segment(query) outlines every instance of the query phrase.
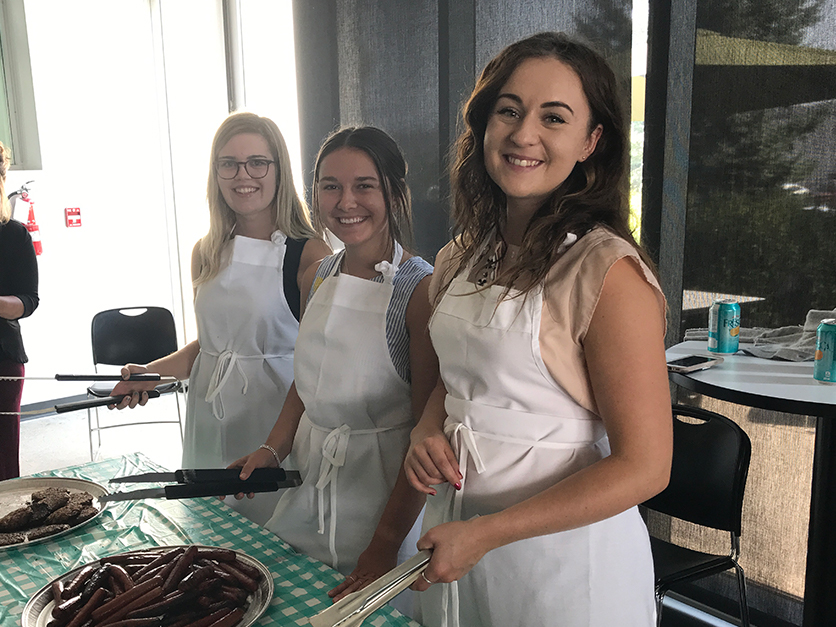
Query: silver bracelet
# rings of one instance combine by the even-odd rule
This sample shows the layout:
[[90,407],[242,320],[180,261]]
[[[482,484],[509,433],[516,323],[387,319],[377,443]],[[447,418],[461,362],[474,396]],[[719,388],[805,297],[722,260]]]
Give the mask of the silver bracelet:
[[269,451],[273,456],[277,464],[277,467],[281,467],[281,462],[278,454],[276,450],[271,446],[265,443],[259,446],[259,449],[264,449]]

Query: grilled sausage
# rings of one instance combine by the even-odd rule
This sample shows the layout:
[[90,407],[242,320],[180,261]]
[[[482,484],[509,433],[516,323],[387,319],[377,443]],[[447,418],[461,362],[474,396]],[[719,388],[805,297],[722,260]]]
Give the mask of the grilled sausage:
[[104,587],[107,581],[110,567],[110,564],[104,564],[95,571],[87,581],[81,594],[82,602],[85,603],[90,599],[95,591]]
[[56,606],[61,602],[63,590],[63,583],[57,579],[52,582],[51,587],[52,592],[54,601]]
[[211,623],[209,627],[232,627],[238,623],[243,616],[244,612],[242,609],[233,609],[230,613],[213,623]]
[[230,600],[236,603],[236,605],[241,605],[245,603],[249,595],[246,591],[241,588],[234,588],[227,586],[222,586],[219,592],[220,598]]
[[117,581],[123,592],[129,590],[135,585],[133,580],[123,566],[116,564],[112,564],[110,570],[111,578],[115,581]]
[[161,556],[161,553],[154,552],[142,553],[132,553],[128,553],[118,554],[106,557],[100,560],[103,563],[108,563],[119,564],[124,566],[133,565],[139,565],[144,566]]
[[[156,602],[164,595],[161,587],[157,586],[146,593],[123,606],[101,620],[98,624],[101,627],[120,621],[127,616],[130,612]],[[118,600],[118,596],[115,600],[114,601]]]
[[240,585],[242,587],[250,592],[255,592],[258,588],[258,584],[256,581],[237,569],[232,566],[234,565],[227,563],[219,563],[218,565],[220,568],[236,578]]
[[198,554],[199,558],[228,562],[234,561],[238,558],[236,552],[230,549],[216,548],[210,549],[199,549]]
[[134,587],[104,604],[93,612],[92,617],[96,622],[102,621],[134,600],[142,596],[152,589],[160,587],[164,581],[158,577],[141,584],[134,585]]
[[223,608],[213,613],[198,619],[188,624],[188,627],[208,627],[224,617],[230,614],[233,610],[229,608]]
[[91,564],[83,568],[64,589],[62,598],[68,599],[77,595],[80,594],[86,582],[94,573],[98,567]]
[[171,592],[177,588],[181,580],[185,577],[189,570],[197,553],[197,547],[192,545],[178,558],[176,566],[172,570],[165,582],[163,589],[166,593]]
[[67,625],[67,627],[81,627],[90,617],[92,613],[99,605],[103,600],[106,594],[106,590],[103,588],[97,588],[93,593],[89,600],[81,607],[72,619]]
[[61,620],[65,618],[67,622],[70,616],[74,614],[81,606],[81,594],[71,598],[60,603],[56,603],[53,607],[51,614],[53,618]]
[[170,562],[179,555],[185,551],[181,548],[173,549],[161,554],[137,572],[135,576],[137,578],[141,577],[153,569],[168,563]]
[[192,592],[175,591],[164,597],[157,603],[132,611],[125,618],[140,618],[152,616],[159,616],[167,614],[173,611],[173,610],[194,600],[196,593]]
[[255,580],[255,581],[259,581],[262,577],[262,573],[255,567],[240,560],[241,559],[237,559],[230,563],[231,566],[237,569],[247,576]]
[[214,573],[214,568],[211,566],[203,566],[185,576],[178,585],[178,590],[191,590],[195,589],[205,580],[211,578],[215,578]]

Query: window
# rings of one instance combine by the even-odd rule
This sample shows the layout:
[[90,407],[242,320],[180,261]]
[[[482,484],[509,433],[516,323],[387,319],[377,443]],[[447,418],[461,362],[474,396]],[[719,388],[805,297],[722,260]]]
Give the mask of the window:
[[25,14],[22,0],[0,0],[0,140],[12,150],[12,168],[29,170],[41,168],[41,161],[26,26]]

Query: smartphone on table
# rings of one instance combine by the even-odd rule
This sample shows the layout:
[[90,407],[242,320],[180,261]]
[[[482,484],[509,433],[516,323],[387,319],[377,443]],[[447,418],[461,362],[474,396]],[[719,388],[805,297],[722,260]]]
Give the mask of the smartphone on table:
[[722,357],[695,355],[688,355],[683,357],[667,361],[667,367],[670,372],[683,373],[688,373],[706,369],[724,362]]

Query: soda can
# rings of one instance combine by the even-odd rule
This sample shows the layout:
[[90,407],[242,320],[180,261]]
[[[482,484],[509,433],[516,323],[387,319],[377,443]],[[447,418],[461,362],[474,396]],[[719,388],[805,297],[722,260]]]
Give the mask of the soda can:
[[720,354],[733,354],[738,351],[739,343],[740,317],[740,307],[738,303],[731,299],[716,300],[709,310],[708,335],[708,351]]
[[817,328],[817,336],[813,379],[823,383],[836,383],[836,319],[824,319]]

